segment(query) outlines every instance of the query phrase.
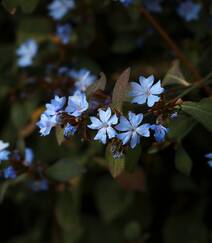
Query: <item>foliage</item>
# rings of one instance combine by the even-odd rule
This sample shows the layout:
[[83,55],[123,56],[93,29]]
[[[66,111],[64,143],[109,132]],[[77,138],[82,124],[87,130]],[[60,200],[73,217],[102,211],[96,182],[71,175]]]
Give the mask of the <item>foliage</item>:
[[1,242],[10,243],[43,243],[118,242],[173,243],[177,242],[200,243],[212,241],[211,200],[211,151],[212,112],[211,37],[212,2],[197,0],[168,1],[152,0],[106,0],[102,1],[92,0],[54,0],[50,1],[32,0],[2,0],[0,10],[0,97],[1,122],[0,131],[0,182]]

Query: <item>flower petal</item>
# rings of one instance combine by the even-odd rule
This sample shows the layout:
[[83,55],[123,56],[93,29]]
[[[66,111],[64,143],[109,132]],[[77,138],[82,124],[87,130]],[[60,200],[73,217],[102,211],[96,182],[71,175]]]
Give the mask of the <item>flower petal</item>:
[[136,145],[140,143],[140,136],[135,132],[133,132],[132,135],[130,143],[130,145],[132,149],[136,147]]
[[157,83],[152,86],[150,90],[151,94],[156,95],[158,95],[164,92],[164,88],[161,87],[161,81],[158,81]]
[[151,107],[157,102],[160,100],[160,97],[154,95],[150,95],[149,97],[148,95],[147,104],[150,108]]
[[106,111],[105,111],[101,109],[99,111],[99,116],[101,121],[107,123],[111,116],[111,110],[109,106]]
[[140,126],[136,129],[136,131],[137,133],[142,136],[146,137],[150,137],[150,131],[149,130],[151,125],[149,124],[144,124]]
[[91,124],[87,126],[91,129],[100,129],[102,127],[102,123],[98,118],[94,117],[90,117],[90,119],[92,123],[93,124]]
[[107,132],[109,139],[114,138],[116,136],[116,132],[113,128],[109,126],[108,128],[107,126]]
[[128,114],[129,120],[132,125],[134,128],[138,127],[141,122],[142,122],[143,118],[143,114],[141,113],[137,115],[134,113],[130,111]]
[[125,145],[127,142],[128,144],[129,139],[130,140],[132,134],[133,133],[129,131],[127,132],[118,134],[117,137],[118,139],[122,140],[122,144]]
[[123,116],[120,117],[120,122],[119,123],[115,128],[119,131],[127,131],[131,129],[132,127],[129,121]]
[[100,141],[104,144],[106,144],[106,128],[101,128],[97,133],[95,137],[94,136],[94,140],[99,140]]

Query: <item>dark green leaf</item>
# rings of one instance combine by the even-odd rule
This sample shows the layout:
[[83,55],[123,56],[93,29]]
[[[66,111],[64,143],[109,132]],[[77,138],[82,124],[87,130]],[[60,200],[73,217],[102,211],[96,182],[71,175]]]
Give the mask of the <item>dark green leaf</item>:
[[182,106],[182,109],[183,111],[191,116],[199,122],[207,129],[211,132],[212,132],[212,99],[210,98],[207,98],[203,99],[199,102],[184,102]]
[[176,153],[175,161],[175,165],[177,169],[181,172],[186,175],[189,175],[191,171],[192,167],[192,161],[188,154],[187,153],[181,145],[179,145],[179,146]]
[[115,219],[125,212],[132,201],[132,194],[121,189],[115,181],[108,178],[105,178],[101,180],[97,186],[96,198],[99,209],[102,216],[105,221],[111,221]]
[[68,159],[63,159],[48,168],[47,173],[47,175],[53,179],[60,181],[67,181],[75,177],[81,176],[85,171],[84,167],[76,162],[76,161]]

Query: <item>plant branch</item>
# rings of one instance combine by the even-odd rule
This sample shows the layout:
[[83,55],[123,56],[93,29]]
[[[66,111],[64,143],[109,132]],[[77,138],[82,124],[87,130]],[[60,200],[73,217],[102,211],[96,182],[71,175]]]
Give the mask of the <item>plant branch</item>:
[[[201,82],[202,78],[201,75],[191,62],[189,60],[175,43],[169,35],[157,21],[149,12],[145,10],[142,6],[140,11],[143,16],[148,20],[157,31],[164,40],[169,47],[173,50],[175,54],[188,69],[194,78],[196,83]],[[205,86],[203,87],[207,94],[209,95],[211,94],[210,89],[210,88]]]

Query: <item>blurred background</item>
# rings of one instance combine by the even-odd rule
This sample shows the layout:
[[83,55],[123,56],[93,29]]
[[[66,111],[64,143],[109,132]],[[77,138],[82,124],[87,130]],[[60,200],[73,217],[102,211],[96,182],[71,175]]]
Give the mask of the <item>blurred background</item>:
[[[141,1],[83,0],[76,0],[74,8],[69,10],[60,20],[54,20],[48,7],[54,1],[28,0],[2,0],[0,8],[0,98],[0,139],[10,143],[10,149],[23,151],[25,147],[32,148],[34,155],[34,161],[44,173],[39,180],[22,177],[17,180],[0,180],[0,219],[0,243],[81,243],[107,242],[116,243],[122,242],[137,243],[201,243],[212,242],[212,214],[211,210],[212,196],[212,169],[207,163],[205,154],[212,152],[211,141],[211,132],[199,123],[190,118],[180,117],[179,122],[175,121],[169,126],[175,128],[164,146],[158,146],[151,142],[144,143],[132,153],[129,153],[125,165],[126,171],[114,179],[106,167],[105,147],[97,142],[82,142],[77,137],[59,146],[54,133],[46,137],[41,137],[36,124],[44,106],[55,94],[68,95],[69,89],[65,77],[58,71],[62,66],[79,70],[85,68],[98,77],[100,72],[104,72],[108,80],[106,93],[110,94],[111,90],[120,74],[128,67],[132,68],[130,81],[137,80],[140,75],[147,76],[153,74],[157,80],[163,80],[170,71],[192,84],[211,73],[212,61],[212,4],[210,0],[194,1],[182,10],[183,0],[158,1],[150,0]],[[28,39],[34,39],[39,46],[32,65],[24,68],[18,64],[17,49]],[[56,180],[48,180],[45,176],[45,169],[59,161],[76,161],[78,166],[72,165],[66,168],[75,172],[66,180],[57,175]],[[69,23],[72,27],[71,34],[67,44],[63,43],[57,32],[57,25]],[[200,87],[182,98],[197,101],[209,95]],[[172,95],[182,93],[186,87],[178,85]],[[184,148],[184,153],[176,156],[176,149],[179,144]]]

